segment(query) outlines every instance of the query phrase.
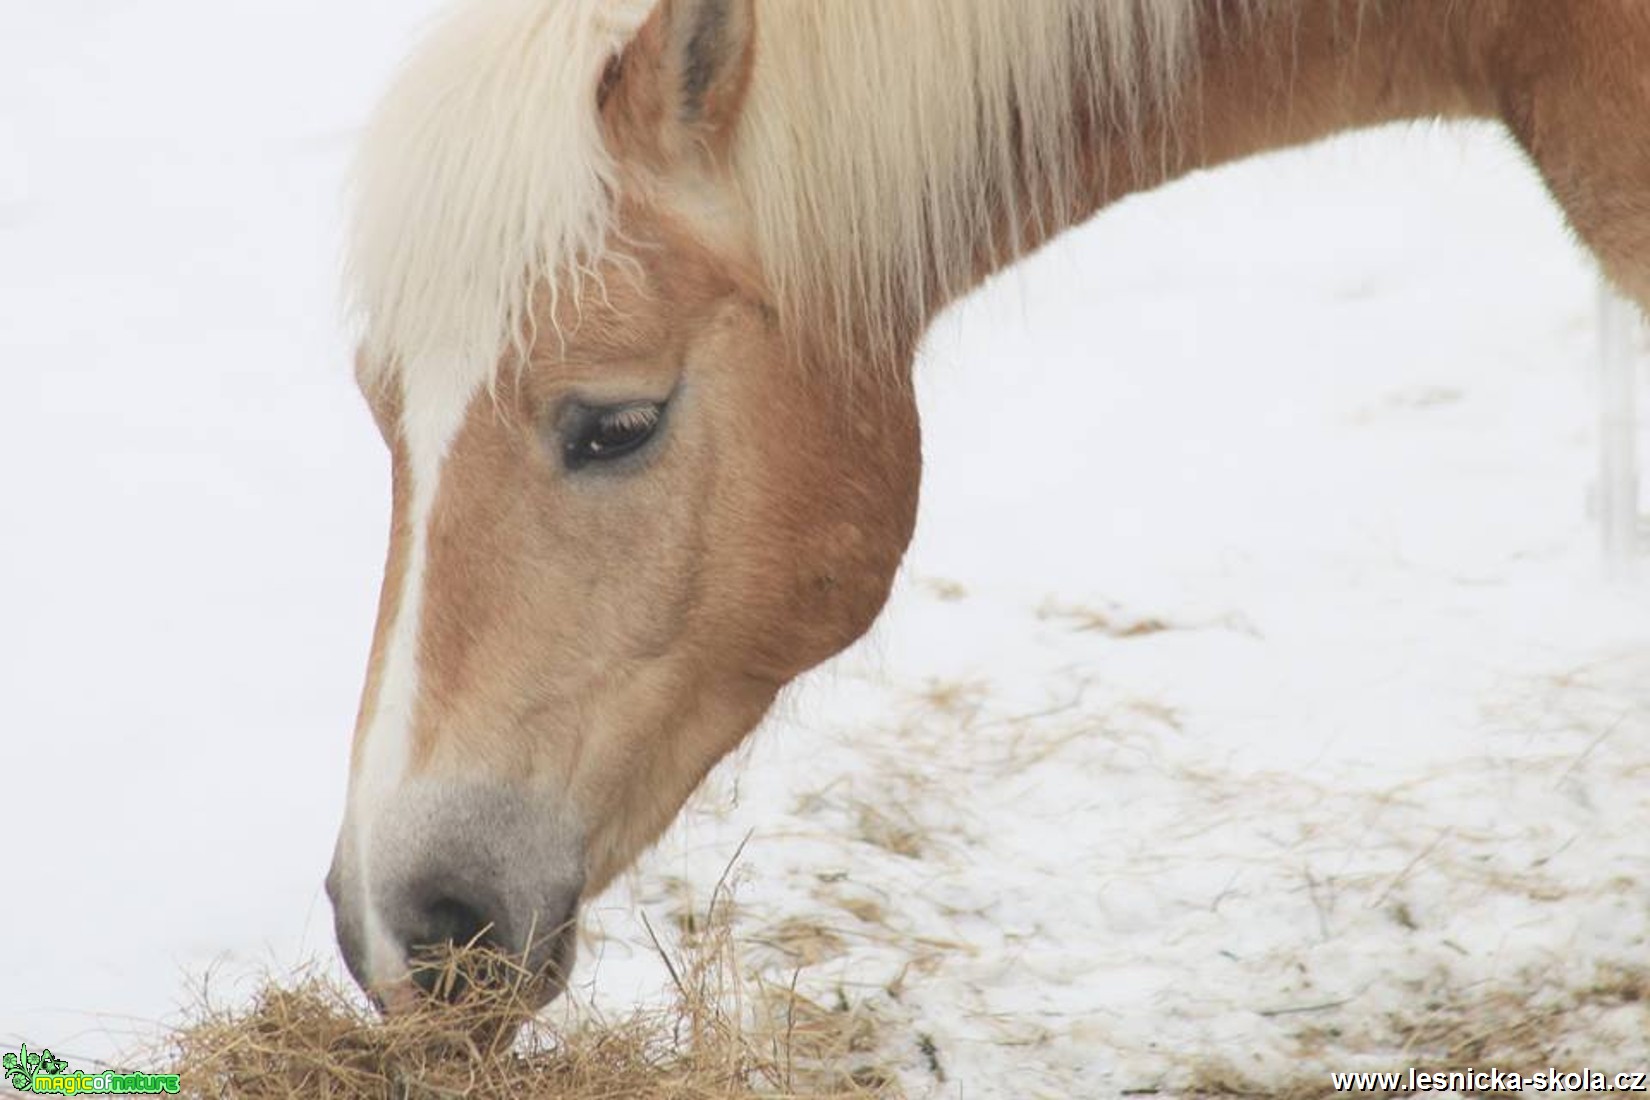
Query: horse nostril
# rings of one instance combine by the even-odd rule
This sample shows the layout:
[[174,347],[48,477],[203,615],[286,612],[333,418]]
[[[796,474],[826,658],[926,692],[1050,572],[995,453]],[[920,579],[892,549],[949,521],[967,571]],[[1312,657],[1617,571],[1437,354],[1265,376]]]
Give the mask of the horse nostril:
[[480,907],[464,899],[442,894],[424,904],[415,926],[405,939],[414,982],[429,996],[453,1002],[464,996],[476,979],[489,983],[491,965],[485,957],[456,960],[452,952],[475,948],[496,951],[504,948],[505,941],[496,924]]
[[496,942],[494,925],[475,906],[460,899],[443,896],[427,905],[425,929],[427,933],[427,942],[413,944],[414,947],[437,948],[447,945],[460,948],[474,944],[479,946]]

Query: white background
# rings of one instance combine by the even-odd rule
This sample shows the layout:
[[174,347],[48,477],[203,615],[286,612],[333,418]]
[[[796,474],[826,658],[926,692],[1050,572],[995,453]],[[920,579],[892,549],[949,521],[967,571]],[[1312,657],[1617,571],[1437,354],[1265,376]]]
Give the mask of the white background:
[[[1645,956],[1650,807],[1650,611],[1642,587],[1605,585],[1583,507],[1596,452],[1594,272],[1514,148],[1490,130],[1409,127],[1252,162],[1125,202],[943,319],[922,356],[928,472],[919,534],[893,605],[871,640],[808,682],[633,878],[592,908],[575,1001],[617,1012],[659,988],[637,904],[658,918],[703,899],[746,833],[739,930],[756,944],[746,961],[819,996],[868,1005],[917,1095],[1091,1095],[1170,1080],[1195,1059],[1232,1058],[1256,1070],[1298,1063],[1301,1027],[1332,1023],[1346,1044],[1326,1065],[1386,1049],[1385,1020],[1430,997],[1464,1004],[1486,990],[1564,991]],[[341,809],[347,745],[376,599],[388,509],[386,456],[352,387],[335,301],[342,168],[366,109],[431,4],[410,2],[0,1],[0,865],[0,1044],[48,1045],[78,1065],[109,1056],[172,1016],[204,973],[230,1003],[267,967],[337,970],[321,883]],[[1650,1030],[1630,1006],[1587,1017],[1586,1036],[1625,1070],[1644,1065]],[[798,922],[834,930],[821,950],[790,944]],[[935,1040],[946,1082],[913,1051],[918,1031]],[[1171,629],[1116,638],[1149,619]]]

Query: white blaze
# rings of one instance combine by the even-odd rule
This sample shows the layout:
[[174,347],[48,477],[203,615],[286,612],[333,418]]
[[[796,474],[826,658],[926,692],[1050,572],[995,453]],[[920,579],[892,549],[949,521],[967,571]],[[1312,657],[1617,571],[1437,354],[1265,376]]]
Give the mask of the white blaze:
[[407,775],[419,685],[419,650],[430,525],[445,460],[485,371],[441,368],[426,362],[398,373],[402,390],[400,434],[406,453],[409,512],[404,519],[409,537],[397,609],[391,622],[370,723],[364,733],[358,766],[351,785],[349,814],[362,894],[367,972],[375,982],[400,974],[407,966],[400,947],[384,927],[373,898],[374,841],[393,844],[393,838],[374,837],[374,827]]

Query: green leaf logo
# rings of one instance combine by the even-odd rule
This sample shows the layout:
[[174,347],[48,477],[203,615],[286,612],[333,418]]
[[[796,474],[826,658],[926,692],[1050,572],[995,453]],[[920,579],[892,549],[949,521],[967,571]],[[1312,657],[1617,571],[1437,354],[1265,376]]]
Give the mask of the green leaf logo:
[[[8,1079],[14,1088],[21,1091],[29,1091],[32,1086],[32,1074],[29,1069],[31,1057],[27,1050],[26,1044],[21,1044],[20,1054],[6,1054],[0,1062],[4,1067]],[[32,1056],[37,1060],[39,1056]]]
[[53,1054],[48,1047],[37,1053],[30,1053],[25,1044],[21,1044],[18,1053],[6,1053],[0,1057],[0,1070],[15,1089],[22,1091],[32,1091],[34,1077],[42,1074],[52,1076],[63,1074],[67,1069],[67,1062]]

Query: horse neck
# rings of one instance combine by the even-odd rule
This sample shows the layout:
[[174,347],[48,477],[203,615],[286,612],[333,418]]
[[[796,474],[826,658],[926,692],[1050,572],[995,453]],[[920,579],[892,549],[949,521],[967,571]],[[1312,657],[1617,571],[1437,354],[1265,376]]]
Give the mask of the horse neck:
[[[1080,127],[1079,192],[1064,204],[1065,217],[1030,216],[1014,237],[1029,249],[1129,193],[1150,189],[1188,173],[1261,152],[1310,142],[1337,132],[1407,119],[1493,117],[1497,107],[1489,61],[1504,14],[1502,0],[1461,0],[1445,5],[1426,0],[1309,0],[1255,9],[1226,0],[1215,0],[1201,28],[1197,53],[1182,86],[1144,113],[1134,128],[1107,124]],[[1004,238],[1000,223],[978,250],[981,278],[1005,264],[994,243]],[[1074,88],[1079,103],[1095,102],[1091,88]]]

